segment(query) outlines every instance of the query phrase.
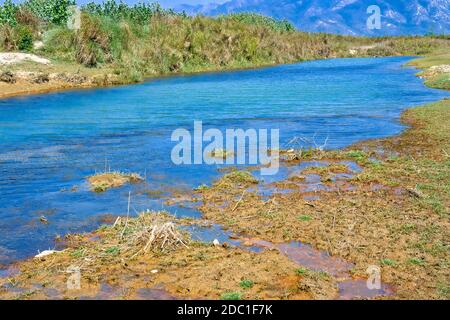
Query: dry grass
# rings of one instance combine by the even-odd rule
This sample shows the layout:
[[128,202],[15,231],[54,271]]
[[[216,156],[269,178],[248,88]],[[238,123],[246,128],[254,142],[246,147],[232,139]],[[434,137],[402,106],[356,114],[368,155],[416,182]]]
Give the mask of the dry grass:
[[106,173],[101,173],[91,176],[87,178],[91,186],[91,190],[98,193],[104,192],[112,188],[117,188],[122,186],[128,183],[138,183],[144,180],[139,174],[135,173],[111,172],[104,172]]

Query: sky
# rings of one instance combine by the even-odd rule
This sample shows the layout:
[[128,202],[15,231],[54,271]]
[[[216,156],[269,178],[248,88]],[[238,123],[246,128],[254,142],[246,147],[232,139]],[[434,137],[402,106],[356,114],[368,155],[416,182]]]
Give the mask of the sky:
[[[163,6],[167,8],[171,8],[181,4],[190,4],[195,5],[200,4],[219,3],[223,3],[228,1],[226,0],[124,0],[122,1],[127,3],[132,4],[140,2],[147,2],[151,3],[154,2],[158,2]],[[80,0],[76,0],[78,4],[82,4],[90,2],[92,2],[93,0]],[[13,2],[19,3],[22,0],[13,0]],[[103,1],[101,0],[95,0],[93,1],[101,3]],[[5,1],[4,0],[0,0],[0,4],[1,4]]]

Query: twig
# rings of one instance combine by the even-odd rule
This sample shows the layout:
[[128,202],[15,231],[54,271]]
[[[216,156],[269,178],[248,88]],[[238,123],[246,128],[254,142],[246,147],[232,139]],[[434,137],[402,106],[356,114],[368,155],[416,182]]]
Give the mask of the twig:
[[120,240],[122,240],[126,229],[128,225],[130,211],[131,195],[131,190],[129,193],[128,202],[127,217],[125,225],[123,230],[121,234]]
[[246,190],[244,190],[241,197],[237,203],[236,204],[232,211],[233,212],[237,209],[239,205],[242,201],[245,194]]

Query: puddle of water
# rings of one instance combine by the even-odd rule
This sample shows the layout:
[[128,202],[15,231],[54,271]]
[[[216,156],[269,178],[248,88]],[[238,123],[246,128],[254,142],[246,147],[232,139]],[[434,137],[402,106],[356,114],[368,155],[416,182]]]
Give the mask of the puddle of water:
[[353,268],[354,265],[340,258],[331,256],[324,252],[316,249],[309,245],[303,244],[299,242],[290,242],[292,243],[278,245],[278,249],[293,261],[314,271],[322,271],[334,276],[339,277],[346,276],[348,271]]
[[178,300],[177,298],[173,296],[163,289],[151,288],[145,288],[143,289],[139,289],[138,292],[138,299],[141,300],[150,300],[148,301],[155,300]]
[[13,265],[2,269],[0,269],[0,278],[3,279],[9,278],[17,276],[20,272],[20,269],[16,266]]
[[[273,176],[260,176],[259,171],[254,171],[253,174],[261,181],[260,185],[256,189],[263,199],[268,199],[275,194],[285,194],[296,191],[304,193],[310,193],[323,191],[328,192],[339,190],[343,190],[350,191],[355,189],[356,187],[346,182],[355,176],[355,174],[362,172],[362,168],[356,163],[352,161],[342,161],[337,163],[347,165],[350,172],[346,173],[338,173],[332,176],[331,180],[333,185],[327,185],[323,183],[319,174],[302,174],[307,169],[313,167],[328,167],[331,163],[327,161],[305,161],[293,166],[287,166],[281,167],[279,173]],[[286,185],[277,185],[286,181]]]
[[339,289],[339,299],[344,300],[365,299],[369,299],[386,296],[391,296],[395,294],[393,287],[386,284],[382,284],[380,289],[369,289],[367,286],[366,280],[353,280],[349,280],[343,281],[338,283]]

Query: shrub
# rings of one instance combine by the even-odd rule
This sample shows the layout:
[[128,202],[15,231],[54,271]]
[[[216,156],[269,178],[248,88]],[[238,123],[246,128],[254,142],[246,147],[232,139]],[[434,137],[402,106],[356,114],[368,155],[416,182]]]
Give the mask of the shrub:
[[22,6],[16,11],[15,17],[18,25],[22,25],[27,26],[32,30],[34,34],[37,34],[39,30],[41,24],[41,20],[33,13],[27,8]]
[[33,47],[33,33],[31,29],[27,26],[23,26],[21,25],[17,27],[17,34],[18,38],[17,45],[18,49],[22,51],[31,51]]
[[6,51],[11,51],[16,49],[16,37],[15,32],[16,34],[14,27],[10,26],[9,24],[5,24],[5,25],[0,26],[0,44],[2,48]]
[[102,28],[102,22],[99,17],[91,16],[84,14],[82,17],[82,21],[81,28],[78,32],[75,40],[76,46],[76,58],[77,62],[89,67],[95,67],[99,63],[106,62],[110,62],[110,38],[108,32]]

